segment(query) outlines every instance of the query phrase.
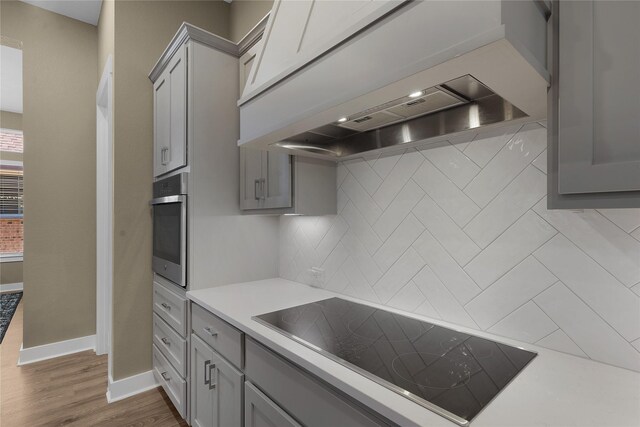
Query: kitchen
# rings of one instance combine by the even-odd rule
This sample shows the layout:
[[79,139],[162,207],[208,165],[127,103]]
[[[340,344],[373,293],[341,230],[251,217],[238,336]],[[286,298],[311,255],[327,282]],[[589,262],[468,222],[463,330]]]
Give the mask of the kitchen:
[[[25,403],[43,396],[21,392],[1,404],[3,423],[58,425],[71,416],[80,425],[123,425],[139,421],[135,399],[156,399],[144,419],[161,418],[166,425],[228,426],[291,425],[532,425],[640,426],[640,143],[638,89],[629,83],[640,69],[640,55],[633,50],[640,7],[636,2],[450,1],[232,1],[189,2],[95,1],[94,24],[80,22],[23,2],[2,1],[2,36],[24,41],[25,241],[23,331],[14,355],[3,345],[3,393],[15,381],[26,384],[48,363],[100,360],[102,384],[95,388],[97,409],[90,419],[68,399],[50,400],[48,423]],[[77,215],[94,216],[73,250],[86,276],[68,279],[75,266],[41,234],[47,223],[33,195],[48,184],[37,178],[42,134],[62,125],[42,123],[36,100],[55,88],[41,83],[43,39],[36,34],[54,19],[64,19],[47,43],[70,48],[59,56],[84,60],[93,68],[73,70],[83,85],[67,80],[65,66],[51,67],[48,84],[57,78],[83,94],[82,113],[89,124],[78,144],[83,146],[89,197]],[[88,58],[77,58],[75,44],[83,44]],[[72,20],[84,37],[65,28]]]

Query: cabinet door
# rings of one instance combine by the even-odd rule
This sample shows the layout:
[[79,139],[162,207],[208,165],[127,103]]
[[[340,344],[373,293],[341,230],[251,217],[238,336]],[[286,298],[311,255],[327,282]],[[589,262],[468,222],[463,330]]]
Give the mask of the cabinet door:
[[560,194],[601,193],[640,190],[640,86],[636,81],[640,73],[640,25],[640,3],[619,1],[604,2],[594,1],[570,1],[559,3],[559,84],[558,127],[558,190]]
[[266,209],[281,208],[287,208],[292,207],[292,164],[290,155],[277,152],[265,151],[263,155],[263,203],[262,207]]
[[244,375],[233,367],[233,366],[216,353],[214,351],[214,358],[211,376],[211,383],[215,389],[213,410],[214,408],[214,427],[242,427],[243,407],[242,403]]
[[168,78],[170,81],[170,143],[169,156],[167,160],[167,172],[186,165],[187,161],[187,60],[188,48],[185,44],[173,57],[168,66]]
[[191,425],[194,427],[210,427],[214,426],[215,385],[211,381],[212,379],[216,356],[211,348],[196,336],[192,334],[191,337]]
[[258,209],[261,207],[262,196],[261,196],[263,185],[262,176],[263,178],[262,161],[263,151],[258,149],[240,148],[240,195],[241,209],[245,210]]
[[166,69],[154,84],[154,178],[166,172],[169,155],[170,145],[170,119],[171,111],[170,82],[168,78],[168,72]]
[[281,408],[253,385],[249,382],[245,382],[245,400],[244,407],[245,411],[244,420],[244,427],[299,427],[300,425]]

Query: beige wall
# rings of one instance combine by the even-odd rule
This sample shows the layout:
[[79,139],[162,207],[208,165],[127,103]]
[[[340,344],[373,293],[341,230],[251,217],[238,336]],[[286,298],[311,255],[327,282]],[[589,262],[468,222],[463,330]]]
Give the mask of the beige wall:
[[229,4],[219,1],[119,1],[115,3],[114,114],[114,267],[113,312],[113,376],[116,380],[151,369],[152,324],[151,213],[147,202],[151,199],[152,179],[153,113],[153,93],[148,74],[178,29],[181,23],[185,21],[228,38],[229,24]]
[[96,27],[21,2],[3,0],[0,4],[0,34],[23,41],[24,109],[23,113],[25,182],[24,337],[24,348],[95,334],[95,94],[97,87],[97,31]]
[[229,36],[230,40],[237,42],[243,38],[249,30],[251,30],[271,9],[273,4],[273,0],[233,0],[230,6],[231,14]]
[[0,111],[0,126],[1,128],[17,130],[23,130],[22,119],[22,114],[6,111]]
[[4,262],[0,264],[0,284],[8,284],[19,283],[23,282],[23,262]]
[[115,5],[115,0],[103,0],[98,23],[98,82],[100,79],[108,57],[110,54],[113,58],[114,50],[114,42],[115,38],[114,34]]

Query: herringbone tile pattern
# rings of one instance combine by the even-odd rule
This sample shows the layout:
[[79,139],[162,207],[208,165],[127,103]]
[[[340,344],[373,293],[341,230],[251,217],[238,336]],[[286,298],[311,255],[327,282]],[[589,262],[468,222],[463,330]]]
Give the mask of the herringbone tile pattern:
[[[338,167],[338,216],[280,218],[280,276],[420,314],[634,370],[640,371],[640,209],[615,210],[553,211],[546,210],[546,130],[542,124],[532,123],[478,134],[471,138],[446,141],[401,152],[341,162]],[[324,268],[322,284],[308,272],[311,266]]]

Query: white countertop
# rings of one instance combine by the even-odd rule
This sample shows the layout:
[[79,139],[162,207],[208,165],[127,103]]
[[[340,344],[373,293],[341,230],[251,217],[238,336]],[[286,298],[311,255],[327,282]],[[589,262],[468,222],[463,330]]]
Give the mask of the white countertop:
[[471,423],[471,427],[496,426],[592,426],[596,427],[640,426],[640,373],[569,355],[420,316],[282,279],[270,279],[186,292],[188,298],[217,315],[263,344],[401,426],[442,426],[451,427],[455,424],[392,391],[291,339],[251,319],[253,316],[335,296],[377,307],[508,344],[534,351],[539,354]]

